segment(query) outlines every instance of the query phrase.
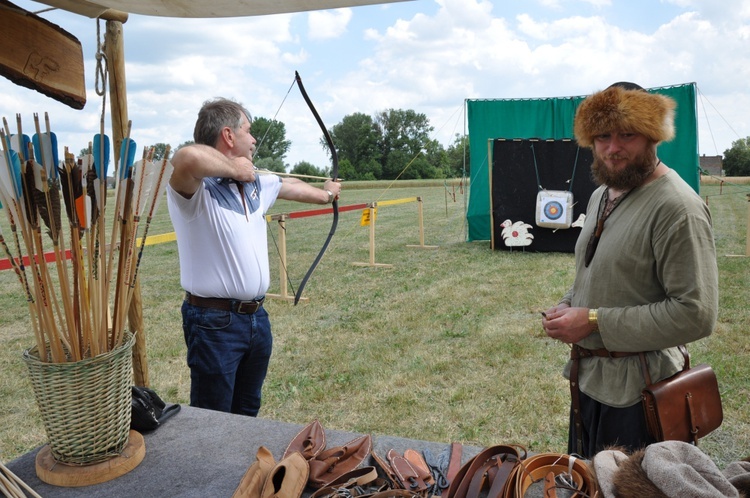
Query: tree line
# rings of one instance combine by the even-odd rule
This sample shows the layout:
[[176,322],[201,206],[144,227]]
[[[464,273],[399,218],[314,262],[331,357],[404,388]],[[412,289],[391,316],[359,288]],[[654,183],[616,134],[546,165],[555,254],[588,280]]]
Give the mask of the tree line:
[[[436,140],[430,138],[433,128],[425,115],[412,110],[390,109],[371,116],[361,113],[356,113],[345,116],[342,121],[328,130],[335,146],[339,160],[339,177],[348,180],[438,179],[462,177],[465,164],[468,169],[468,139],[462,135],[456,134],[453,143],[446,147]],[[315,165],[307,161],[301,161],[294,165],[285,164],[285,157],[293,142],[287,138],[284,122],[262,117],[254,117],[251,132],[258,142],[254,162],[257,167],[274,171],[316,176],[330,176],[331,165]],[[325,139],[321,136],[319,145],[330,155]]]
[[750,137],[749,137],[732,142],[731,148],[724,151],[724,156],[722,162],[722,168],[726,176],[750,176]]

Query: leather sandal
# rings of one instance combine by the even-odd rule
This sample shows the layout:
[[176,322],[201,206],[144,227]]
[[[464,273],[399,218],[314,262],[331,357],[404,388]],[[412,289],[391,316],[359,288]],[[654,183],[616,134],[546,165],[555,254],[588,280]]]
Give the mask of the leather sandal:
[[231,498],[256,498],[260,497],[264,485],[268,476],[276,465],[275,459],[269,449],[260,445],[256,455],[256,461],[248,468]]

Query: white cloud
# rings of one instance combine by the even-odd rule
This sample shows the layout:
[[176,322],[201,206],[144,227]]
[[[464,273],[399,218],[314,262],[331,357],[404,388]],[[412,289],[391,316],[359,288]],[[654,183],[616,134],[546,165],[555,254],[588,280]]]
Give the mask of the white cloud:
[[352,17],[352,9],[348,8],[344,8],[327,11],[313,11],[308,14],[308,35],[311,40],[319,40],[337,38],[346,32],[347,26]]
[[[423,0],[378,6],[254,18],[182,20],[132,16],[124,26],[129,110],[136,140],[142,145],[165,141],[175,146],[191,138],[197,109],[204,100],[221,94],[242,101],[254,115],[283,120],[293,147],[286,160],[292,165],[304,159],[322,167],[329,162],[319,143],[320,132],[296,89],[290,88],[295,70],[299,69],[311,98],[329,128],[354,111],[372,114],[391,108],[413,109],[428,116],[438,140],[448,145],[457,131],[463,131],[463,118],[454,115],[466,98],[525,98],[582,95],[624,79],[649,87],[696,81],[704,99],[698,107],[701,151],[723,153],[736,138],[750,135],[747,111],[750,106],[750,1],[666,0],[655,2],[616,0],[566,0],[517,3],[483,0]],[[91,89],[85,111],[74,111],[41,95],[0,78],[0,114],[9,118],[21,111],[30,124],[31,112],[50,111],[52,122],[73,149],[80,149],[97,132],[102,100]],[[62,12],[52,19],[78,36],[84,44],[87,86],[93,87],[95,22]],[[639,20],[648,16],[647,28]]]

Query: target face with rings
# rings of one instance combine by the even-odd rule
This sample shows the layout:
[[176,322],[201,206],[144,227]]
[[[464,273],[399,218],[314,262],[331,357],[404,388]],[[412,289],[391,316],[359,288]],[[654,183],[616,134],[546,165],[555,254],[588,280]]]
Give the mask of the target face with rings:
[[544,216],[550,220],[556,220],[560,218],[563,214],[564,210],[562,204],[556,200],[554,201],[549,201],[544,207]]
[[536,217],[537,226],[555,229],[563,229],[570,228],[572,222],[573,208],[573,194],[569,191],[554,191],[544,190],[539,192],[537,196]]

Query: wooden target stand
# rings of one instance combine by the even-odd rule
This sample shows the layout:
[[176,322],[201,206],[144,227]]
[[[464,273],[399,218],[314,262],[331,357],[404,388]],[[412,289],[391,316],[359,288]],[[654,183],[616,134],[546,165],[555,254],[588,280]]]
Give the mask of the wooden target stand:
[[138,431],[130,430],[128,443],[119,455],[103,462],[89,465],[69,465],[56,461],[51,452],[50,446],[46,445],[37,453],[35,464],[36,473],[39,479],[49,484],[64,487],[77,487],[98,484],[112,480],[129,472],[139,465],[145,456],[145,445],[143,436]]
[[[339,207],[339,213],[355,210],[364,209],[363,213],[369,227],[369,262],[355,262],[351,265],[358,266],[392,268],[393,264],[379,263],[375,262],[375,223],[377,207],[416,202],[418,206],[419,244],[407,245],[408,248],[437,249],[439,246],[425,244],[423,201],[422,197],[411,197],[407,198],[363,204],[355,204]],[[297,216],[288,213],[282,214],[266,215],[267,222],[278,221],[278,235],[277,250],[279,257],[280,278],[279,283],[280,292],[278,294],[272,293],[267,293],[266,298],[278,298],[290,301],[294,300],[294,294],[289,294],[288,284],[286,230],[286,219],[294,217],[305,217],[298,215],[303,214],[308,216],[322,214],[321,210],[297,212]],[[301,297],[299,301],[307,301],[308,297]],[[328,208],[325,212],[331,212]]]

